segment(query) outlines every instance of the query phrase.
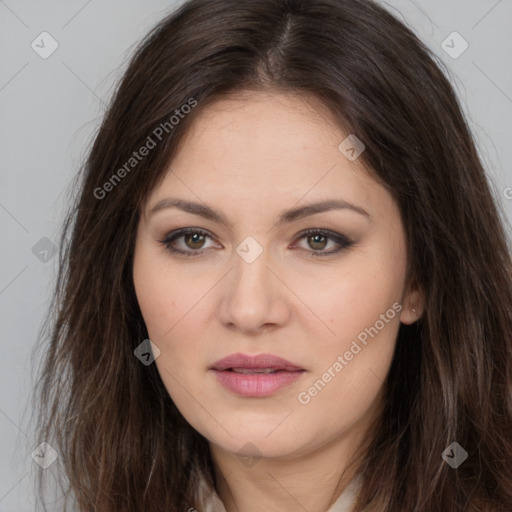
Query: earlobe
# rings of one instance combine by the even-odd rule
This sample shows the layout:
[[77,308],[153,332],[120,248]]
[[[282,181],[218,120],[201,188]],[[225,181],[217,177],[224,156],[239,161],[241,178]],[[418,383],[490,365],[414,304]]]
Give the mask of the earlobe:
[[406,293],[402,302],[403,306],[400,318],[401,322],[408,325],[414,323],[422,316],[424,309],[424,295],[417,285],[415,280],[409,287],[408,291]]

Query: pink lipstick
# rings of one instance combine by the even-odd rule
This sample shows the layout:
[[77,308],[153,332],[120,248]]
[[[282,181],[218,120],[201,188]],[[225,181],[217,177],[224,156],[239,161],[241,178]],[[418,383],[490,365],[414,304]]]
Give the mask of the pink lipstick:
[[230,391],[241,396],[250,397],[266,397],[295,382],[302,376],[305,370],[280,357],[269,354],[262,354],[253,356],[240,353],[236,353],[218,361],[209,369],[215,373],[219,382]]

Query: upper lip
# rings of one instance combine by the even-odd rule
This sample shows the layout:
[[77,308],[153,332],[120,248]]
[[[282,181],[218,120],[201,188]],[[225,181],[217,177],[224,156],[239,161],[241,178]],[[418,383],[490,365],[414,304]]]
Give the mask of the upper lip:
[[221,371],[233,368],[258,369],[268,369],[294,371],[303,370],[303,369],[280,357],[270,354],[248,355],[241,353],[235,353],[217,361],[217,362],[212,365],[211,369]]

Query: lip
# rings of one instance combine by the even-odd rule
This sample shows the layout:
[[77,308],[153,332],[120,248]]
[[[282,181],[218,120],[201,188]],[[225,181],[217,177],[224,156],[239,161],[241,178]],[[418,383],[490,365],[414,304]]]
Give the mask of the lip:
[[[254,356],[237,353],[217,361],[209,370],[214,372],[219,383],[232,392],[241,396],[259,398],[269,396],[300,379],[305,372],[305,370],[282,358],[269,354],[261,354]],[[247,370],[273,369],[276,373],[247,374],[234,372],[232,368]]]
[[221,371],[233,368],[242,368],[250,370],[265,369],[296,371],[304,369],[295,365],[289,361],[277,356],[270,354],[247,355],[242,353],[234,353],[214,363],[210,369]]

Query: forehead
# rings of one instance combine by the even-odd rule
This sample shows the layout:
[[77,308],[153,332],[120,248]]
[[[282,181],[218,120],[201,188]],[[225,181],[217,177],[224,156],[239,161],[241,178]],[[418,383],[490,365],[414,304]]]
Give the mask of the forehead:
[[337,157],[337,146],[346,136],[334,120],[332,115],[321,102],[312,96],[302,96],[273,92],[249,92],[245,91],[216,101],[203,109],[182,142],[182,146],[200,147],[204,156],[212,154],[218,158],[222,157],[225,162],[230,161],[245,162],[245,168],[252,160],[262,164],[261,173],[271,168],[273,163],[293,162],[316,157],[321,153]]
[[300,201],[312,201],[328,199],[341,199],[353,202],[357,200],[362,207],[382,199],[387,193],[365,170],[361,160],[350,161],[338,147],[349,136],[335,121],[332,115],[322,103],[313,97],[264,92],[246,92],[221,99],[205,107],[199,114],[183,139],[161,184],[153,191],[148,205],[169,195],[221,205],[235,201],[239,205],[243,204],[254,213],[261,211],[262,205],[292,205]]

